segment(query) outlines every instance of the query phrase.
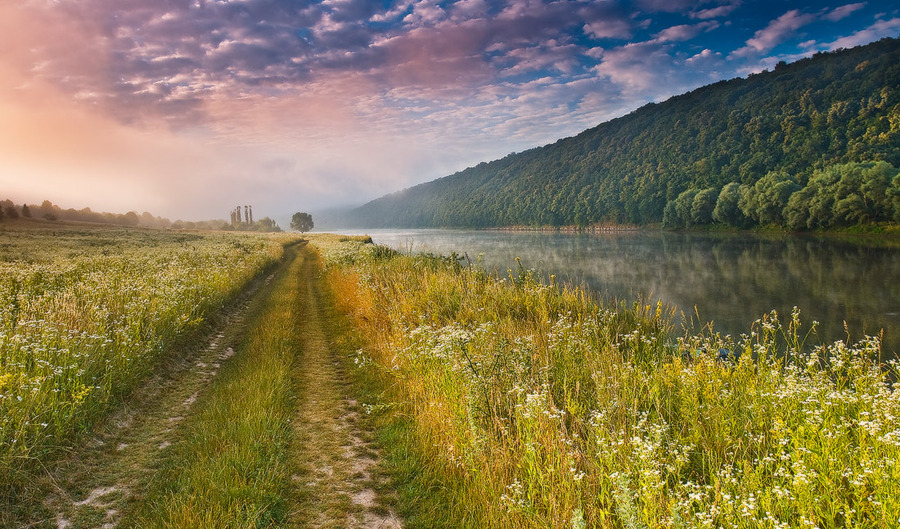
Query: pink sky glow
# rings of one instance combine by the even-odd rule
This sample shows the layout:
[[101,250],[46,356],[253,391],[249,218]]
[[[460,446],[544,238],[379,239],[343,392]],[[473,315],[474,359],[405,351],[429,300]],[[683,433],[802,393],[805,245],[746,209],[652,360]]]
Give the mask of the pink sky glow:
[[0,197],[36,204],[46,199],[63,206],[117,212],[134,211],[190,220],[225,218],[236,204],[253,204],[257,216],[269,215],[284,224],[292,212],[355,204],[486,161],[569,136],[641,106],[722,79],[731,78],[820,51],[900,35],[900,15],[891,2],[777,3],[725,0],[691,2],[556,0],[290,0],[30,0],[0,5]]

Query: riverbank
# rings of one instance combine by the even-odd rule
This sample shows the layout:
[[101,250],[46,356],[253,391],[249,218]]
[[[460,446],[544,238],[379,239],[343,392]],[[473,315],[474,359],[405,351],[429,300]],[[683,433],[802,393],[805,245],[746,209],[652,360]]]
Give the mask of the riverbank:
[[900,453],[900,397],[893,384],[897,367],[878,365],[880,343],[872,337],[853,344],[838,342],[803,353],[809,329],[796,315],[770,314],[755,322],[749,335],[735,338],[706,333],[686,335],[673,329],[663,305],[633,303],[599,306],[582,289],[541,284],[530,270],[519,269],[499,278],[451,259],[396,254],[354,241],[334,239],[324,253],[333,290],[367,341],[355,360],[362,370],[380,373],[390,390],[383,405],[394,410],[393,439],[399,441],[388,460],[417,465],[421,472],[408,484],[399,483],[401,498],[415,498],[429,518],[410,516],[410,526],[545,527],[831,527],[835,526],[884,527],[894,525],[900,516],[900,475],[895,464]]

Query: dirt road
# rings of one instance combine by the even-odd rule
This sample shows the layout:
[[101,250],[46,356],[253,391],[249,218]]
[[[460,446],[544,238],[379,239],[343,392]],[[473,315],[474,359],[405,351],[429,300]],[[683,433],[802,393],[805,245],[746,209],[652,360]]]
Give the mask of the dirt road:
[[215,379],[220,368],[240,353],[241,338],[250,331],[261,308],[269,301],[270,284],[282,274],[299,273],[302,278],[296,297],[298,354],[293,355],[292,376],[297,396],[293,427],[293,438],[287,458],[293,469],[287,502],[290,515],[281,525],[293,527],[329,528],[333,527],[398,528],[403,525],[390,509],[383,506],[379,492],[378,455],[372,444],[372,435],[358,420],[363,411],[346,376],[349,363],[345,342],[336,332],[335,315],[320,280],[314,250],[301,244],[287,249],[283,263],[270,275],[255,281],[223,317],[202,346],[178,354],[104,422],[82,438],[71,454],[38,478],[28,492],[14,526],[70,528],[114,528],[143,502],[147,487],[179,439],[179,429]]

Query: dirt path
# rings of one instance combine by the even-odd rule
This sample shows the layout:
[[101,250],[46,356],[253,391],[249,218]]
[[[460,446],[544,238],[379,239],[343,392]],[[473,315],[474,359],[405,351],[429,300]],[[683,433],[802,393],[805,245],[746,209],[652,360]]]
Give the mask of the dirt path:
[[302,316],[297,327],[302,346],[293,369],[298,398],[294,423],[295,437],[289,458],[295,467],[290,525],[304,527],[400,528],[402,524],[389,509],[381,507],[376,489],[380,481],[373,471],[378,455],[372,448],[370,435],[357,422],[363,408],[354,400],[343,373],[345,363],[328,318],[334,317],[321,292],[314,254],[309,248],[289,248],[284,264],[275,272],[252,285],[207,339],[206,346],[179,357],[141,388],[118,411],[96,427],[68,457],[37,480],[33,489],[31,519],[19,526],[69,528],[116,528],[123,515],[143,501],[144,485],[149,482],[177,437],[177,429],[224,363],[235,354],[235,346],[247,331],[255,303],[266,302],[266,285],[279,273],[285,273],[291,260],[302,258],[302,289],[297,300]]
[[365,410],[353,397],[346,372],[348,366],[347,353],[335,334],[331,318],[335,317],[324,298],[313,259],[307,259],[302,271],[304,290],[299,298],[305,302],[300,323],[303,355],[297,359],[294,378],[300,398],[294,423],[295,441],[291,453],[298,472],[293,476],[300,501],[291,519],[294,525],[317,528],[400,528],[403,524],[390,509],[381,505],[379,495],[383,479],[375,470],[379,456],[372,442],[372,433],[365,430],[358,421]]
[[142,499],[142,484],[146,483],[175,438],[174,432],[191,409],[203,390],[216,375],[222,364],[235,354],[233,347],[247,329],[246,314],[254,298],[285,266],[280,266],[278,270],[253,282],[221,320],[205,341],[206,345],[175,358],[145,384],[123,405],[107,419],[99,424],[67,458],[38,480],[36,490],[46,493],[42,503],[44,517],[31,522],[30,526],[66,528],[112,528],[117,526],[122,513]]

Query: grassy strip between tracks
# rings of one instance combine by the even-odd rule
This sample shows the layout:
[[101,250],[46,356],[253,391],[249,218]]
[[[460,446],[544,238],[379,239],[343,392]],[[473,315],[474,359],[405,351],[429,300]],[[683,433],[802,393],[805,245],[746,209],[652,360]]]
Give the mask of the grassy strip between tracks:
[[147,501],[124,525],[138,527],[263,527],[281,525],[289,515],[290,466],[287,453],[290,442],[294,398],[291,377],[292,362],[299,349],[297,322],[300,308],[298,294],[302,279],[299,271],[307,255],[295,248],[289,250],[292,261],[285,272],[263,290],[250,309],[250,331],[204,395],[200,396],[196,409],[182,424],[178,442],[173,445],[171,454],[151,486]]

